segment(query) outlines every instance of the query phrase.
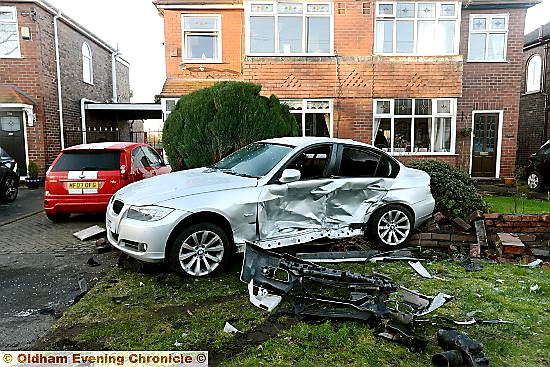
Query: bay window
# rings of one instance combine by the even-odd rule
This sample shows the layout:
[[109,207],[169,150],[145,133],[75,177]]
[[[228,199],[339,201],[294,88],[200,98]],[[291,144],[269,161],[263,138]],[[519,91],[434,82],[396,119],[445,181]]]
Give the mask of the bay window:
[[299,129],[299,136],[311,136],[332,137],[332,130],[333,108],[331,100],[296,99],[282,99],[281,103],[286,104],[289,108],[290,111],[296,119]]
[[375,42],[375,54],[390,54],[441,55],[458,53],[459,27],[459,8],[458,3],[450,2],[376,2]]
[[454,153],[454,147],[456,115],[456,99],[405,99],[383,99],[374,101],[373,145],[393,154],[433,154]]
[[305,55],[314,54],[329,55],[333,53],[333,18],[332,3],[286,2],[248,2],[245,9],[247,22],[246,33],[246,54],[251,55]]

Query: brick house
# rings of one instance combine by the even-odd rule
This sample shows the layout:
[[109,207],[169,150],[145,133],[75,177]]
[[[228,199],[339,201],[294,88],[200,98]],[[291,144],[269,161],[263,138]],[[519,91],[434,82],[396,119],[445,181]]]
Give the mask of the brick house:
[[332,1],[156,0],[155,4],[165,23],[166,81],[159,97],[167,114],[181,95],[219,80],[240,80],[260,83],[264,94],[275,94],[289,106],[301,128],[301,134],[351,138],[379,146],[404,161],[421,158],[443,159],[476,177],[502,178],[513,175],[515,167],[521,78],[523,34],[526,9],[539,0],[472,0],[464,2],[442,1],[376,1],[336,0]]
[[26,167],[30,159],[36,161],[41,169],[41,175],[63,147],[94,140],[93,131],[100,129],[116,132],[119,127],[128,125],[111,117],[92,112],[86,113],[86,105],[96,102],[114,101],[124,102],[130,99],[129,64],[119,56],[116,50],[45,1],[17,0],[0,0],[0,144],[18,161],[21,175],[27,176]]
[[523,50],[523,67],[520,106],[517,160],[519,166],[528,165],[528,157],[537,151],[544,142],[550,139],[549,123],[550,98],[547,93],[550,89],[550,71],[547,66],[550,61],[549,49],[550,45],[550,22],[536,30],[526,35]]

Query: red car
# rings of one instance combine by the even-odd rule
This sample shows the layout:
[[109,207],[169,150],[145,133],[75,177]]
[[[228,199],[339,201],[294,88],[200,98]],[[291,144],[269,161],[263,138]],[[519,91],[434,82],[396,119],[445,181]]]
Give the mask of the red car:
[[46,174],[44,201],[44,209],[48,218],[54,222],[66,221],[72,213],[94,213],[105,212],[110,199],[117,190],[133,182],[157,175],[168,173],[172,170],[157,152],[147,144],[126,142],[106,142],[102,143],[84,144],[64,149],[53,162]]

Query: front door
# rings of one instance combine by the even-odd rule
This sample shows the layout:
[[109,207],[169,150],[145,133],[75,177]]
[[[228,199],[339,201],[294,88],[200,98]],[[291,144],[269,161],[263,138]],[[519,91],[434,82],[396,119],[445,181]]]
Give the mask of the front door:
[[496,163],[497,153],[499,113],[474,113],[474,134],[472,152],[472,177],[496,177]]
[[26,156],[24,130],[24,120],[22,111],[0,111],[0,145],[11,157],[15,159],[18,165],[19,173],[23,176],[27,176]]

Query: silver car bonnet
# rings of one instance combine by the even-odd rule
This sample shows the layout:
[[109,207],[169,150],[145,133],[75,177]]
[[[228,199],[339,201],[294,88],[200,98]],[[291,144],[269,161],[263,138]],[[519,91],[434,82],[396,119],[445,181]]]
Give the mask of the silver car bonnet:
[[230,190],[240,188],[257,186],[257,179],[232,175],[203,167],[189,170],[174,172],[146,179],[129,185],[121,189],[115,194],[115,198],[131,205],[151,205],[153,204],[162,205],[162,202],[172,200],[181,197],[210,192]]

